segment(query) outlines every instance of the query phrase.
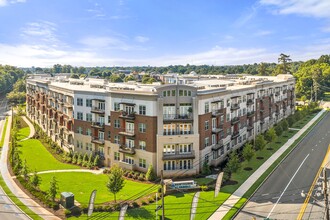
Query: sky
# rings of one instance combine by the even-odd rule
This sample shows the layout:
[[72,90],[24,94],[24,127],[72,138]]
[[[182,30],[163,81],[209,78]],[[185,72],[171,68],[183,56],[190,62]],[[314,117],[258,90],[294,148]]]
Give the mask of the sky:
[[50,67],[57,63],[78,66],[140,66],[197,65],[224,65],[247,64],[265,62],[276,62],[280,53],[289,54],[294,61],[306,60],[330,53],[330,0],[165,0],[0,0],[0,64],[7,64],[22,67]]

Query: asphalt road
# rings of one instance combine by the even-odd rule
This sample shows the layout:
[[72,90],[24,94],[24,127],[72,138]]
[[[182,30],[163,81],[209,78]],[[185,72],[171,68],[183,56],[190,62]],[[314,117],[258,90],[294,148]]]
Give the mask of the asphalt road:
[[[259,219],[296,219],[300,211],[302,205],[318,171],[322,163],[328,148],[330,141],[330,114],[328,113],[323,119],[303,140],[281,164],[264,183],[258,190],[237,216],[235,219],[250,219],[254,218]],[[320,208],[314,210],[313,216],[320,216],[316,219],[321,219],[323,216],[324,209]]]
[[[20,211],[11,201],[4,192],[0,186],[0,219],[3,220],[14,220],[19,219],[17,220],[25,219],[23,220],[29,219]],[[0,98],[0,139],[2,136],[2,131],[4,124],[4,118],[5,114],[7,111],[7,100],[4,98]],[[0,165],[3,166],[3,164]]]

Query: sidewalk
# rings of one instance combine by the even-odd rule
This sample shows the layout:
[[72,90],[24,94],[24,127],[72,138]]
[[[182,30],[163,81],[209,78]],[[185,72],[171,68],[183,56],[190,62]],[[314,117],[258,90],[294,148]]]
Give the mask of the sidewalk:
[[40,206],[40,205],[30,198],[17,186],[9,172],[7,164],[8,163],[7,159],[9,147],[10,132],[11,126],[12,116],[8,117],[8,125],[5,137],[4,145],[2,151],[0,163],[3,165],[0,168],[1,174],[6,184],[11,191],[24,205],[28,207],[35,213],[44,219],[49,220],[60,220],[60,218],[59,218],[52,213]]
[[35,129],[33,125],[26,117],[27,116],[22,116],[23,120],[26,122],[30,129],[30,133],[28,137],[21,140],[22,141],[32,138],[35,134]]
[[325,111],[324,109],[321,111],[298,132],[291,138],[278,150],[266,161],[239,187],[217,210],[210,216],[209,220],[218,220],[223,218],[229,211],[242,197],[249,189],[259,178],[285,151],[316,121]]

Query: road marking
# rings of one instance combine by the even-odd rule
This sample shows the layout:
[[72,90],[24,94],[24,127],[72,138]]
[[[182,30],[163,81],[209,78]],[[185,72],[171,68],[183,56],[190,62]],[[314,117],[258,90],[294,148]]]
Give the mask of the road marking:
[[[319,169],[309,190],[309,191],[304,202],[297,218],[297,220],[301,220],[302,219],[308,204],[310,198],[312,194],[312,192],[317,180],[318,180],[320,174],[329,156],[330,150],[330,146],[329,144],[327,152]],[[328,132],[330,132],[329,130]]]
[[291,183],[294,178],[302,166],[303,164],[306,160],[310,154],[308,154],[302,162],[292,177],[289,182],[286,186],[285,188],[278,199],[269,213],[267,217],[268,220],[270,216],[275,208],[279,202],[279,201],[287,189],[288,187]]
[[266,194],[262,194],[261,196],[266,196],[270,194],[268,193],[264,193]]

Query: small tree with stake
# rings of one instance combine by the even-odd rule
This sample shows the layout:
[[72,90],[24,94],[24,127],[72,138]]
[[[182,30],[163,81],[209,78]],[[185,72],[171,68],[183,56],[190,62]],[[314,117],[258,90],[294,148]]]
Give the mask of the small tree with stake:
[[109,179],[106,185],[110,193],[111,192],[114,196],[114,200],[116,204],[116,194],[123,188],[125,184],[123,176],[123,170],[115,164],[110,169]]
[[53,176],[51,181],[50,183],[50,187],[48,193],[48,195],[54,203],[55,199],[57,192],[59,188],[58,187],[58,183],[55,177],[56,176]]

